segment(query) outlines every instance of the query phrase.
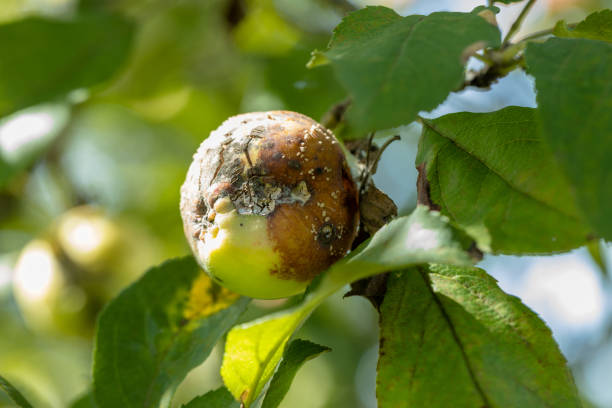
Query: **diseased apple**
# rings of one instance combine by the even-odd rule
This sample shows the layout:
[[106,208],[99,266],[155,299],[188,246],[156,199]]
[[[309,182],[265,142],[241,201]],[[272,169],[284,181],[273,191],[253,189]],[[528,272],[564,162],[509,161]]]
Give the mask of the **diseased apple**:
[[229,118],[202,143],[195,155],[181,190],[181,211],[186,235],[195,257],[208,274],[222,285],[238,293],[257,298],[282,298],[302,292],[313,278],[347,253],[357,232],[359,221],[357,188],[350,174],[343,151],[333,133],[306,116],[287,110],[243,114]]

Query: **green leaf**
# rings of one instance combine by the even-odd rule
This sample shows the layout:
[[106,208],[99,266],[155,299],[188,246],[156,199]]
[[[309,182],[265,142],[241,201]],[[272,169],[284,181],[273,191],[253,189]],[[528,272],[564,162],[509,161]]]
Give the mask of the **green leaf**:
[[22,110],[0,120],[0,188],[4,187],[12,179],[21,173],[46,151],[68,123],[70,116],[70,108],[63,104],[45,104]]
[[32,406],[18,390],[2,376],[0,376],[0,389],[2,389],[18,407],[25,408],[32,408]]
[[225,384],[232,394],[247,407],[257,398],[263,387],[271,377],[282,355],[287,341],[308,317],[315,308],[329,296],[349,283],[369,276],[418,264],[433,262],[463,265],[472,265],[472,260],[465,250],[471,242],[447,224],[447,219],[436,212],[431,212],[419,205],[411,215],[399,218],[381,228],[372,238],[365,242],[349,255],[335,264],[311,285],[302,303],[290,309],[266,316],[260,319],[235,327],[228,333],[221,373]]
[[316,344],[306,340],[296,339],[289,344],[283,356],[283,359],[272,379],[264,400],[263,399],[262,408],[274,408],[278,407],[288,391],[295,376],[302,365],[307,361],[319,355],[324,352],[332,350],[330,348]]
[[170,261],[151,269],[139,280],[125,290],[104,309],[98,322],[94,356],[94,395],[99,407],[149,407],[168,406],[176,388],[190,370],[203,362],[219,339],[235,323],[250,301],[215,285],[199,268],[191,256]]
[[93,393],[90,391],[77,398],[70,406],[70,408],[97,408],[94,397]]
[[276,366],[281,358],[285,345],[295,330],[299,327],[312,311],[312,307],[298,307],[286,312],[269,315],[264,318],[232,328],[227,337],[224,357],[221,369],[221,375],[226,386],[235,398],[241,401],[247,407],[254,401],[272,375]]
[[608,240],[612,239],[612,218],[609,213],[612,199],[612,114],[612,43],[582,39],[567,39],[551,38],[543,44],[529,43],[525,54],[529,72],[536,80],[538,109],[543,137],[547,142],[574,189],[576,200],[586,219],[598,235]]
[[[150,4],[134,7],[141,0],[87,0],[96,9],[105,9],[132,15],[138,20],[139,38],[127,65],[112,86],[112,95],[144,103],[153,103],[179,86],[186,86],[197,92],[191,95],[189,104],[193,104],[192,99],[202,91],[208,93],[214,89],[223,95],[215,104],[224,105],[235,93],[227,90],[244,72],[245,64],[238,59],[235,44],[230,35],[234,30],[228,30],[225,16],[227,8],[227,0],[187,1],[170,1],[156,0]],[[206,130],[204,136],[208,135],[208,115],[198,115],[194,113],[200,121],[204,120]],[[214,111],[227,108],[213,105],[210,109]],[[162,108],[163,116],[168,115]]]
[[487,45],[495,46],[500,44],[500,33],[497,27],[490,24],[483,18],[473,13],[439,12],[426,16],[414,15],[402,17],[389,8],[378,6],[365,8],[347,15],[335,29],[328,51],[324,54],[330,60],[340,82],[353,96],[353,105],[347,117],[361,130],[385,129],[412,122],[420,110],[432,110],[445,99],[450,92],[458,88],[463,80],[464,65],[467,54]]
[[590,231],[583,221],[567,182],[537,130],[538,126],[535,110],[530,108],[510,107],[492,113],[461,113],[451,114],[432,120],[423,119],[423,133],[420,141],[416,164],[424,166],[429,187],[429,199],[441,208],[442,212],[475,237],[481,249],[498,253],[518,254],[566,251],[585,244]]
[[182,405],[182,408],[239,408],[240,404],[234,398],[228,390],[224,387],[221,387],[216,390],[211,391],[192,400],[189,403]]
[[51,20],[39,17],[32,17],[0,26],[0,112],[1,116],[31,105],[61,97],[74,89],[88,87],[109,79],[115,72],[128,55],[134,30],[132,24],[116,16],[98,14],[79,17],[70,21]]
[[236,46],[244,53],[268,56],[279,56],[284,54],[291,50],[296,44],[300,37],[300,32],[291,24],[279,15],[272,1],[263,1],[258,4],[258,7],[251,8],[233,29],[233,33]]
[[478,268],[432,265],[428,267],[418,267],[390,275],[385,298],[381,307],[380,357],[378,365],[377,397],[380,408],[423,407],[581,407],[570,371],[547,326],[517,298],[506,294],[498,287],[494,279]]
[[313,70],[304,69],[304,60],[308,57],[308,52],[300,46],[281,57],[269,57],[264,61],[262,76],[266,85],[266,89],[281,97],[286,108],[314,118],[321,118],[332,105],[345,98],[346,94],[344,90],[335,78],[332,69],[328,66]]
[[311,69],[318,67],[323,66],[330,64],[330,60],[326,57],[325,53],[315,49],[311,52],[311,56],[310,60],[306,63],[306,68]]
[[564,21],[558,21],[552,33],[558,37],[569,38],[581,38],[611,42],[612,42],[612,10],[605,9],[591,14],[574,28],[570,29]]
[[604,255],[606,250],[603,241],[599,240],[591,240],[586,244],[587,249],[592,260],[597,266],[602,274],[606,277],[610,275],[605,257]]
[[343,281],[344,284],[369,276],[415,264],[420,264],[433,262],[463,265],[470,265],[474,260],[465,252],[473,242],[459,231],[451,227],[448,223],[448,218],[426,208],[418,205],[411,215],[398,218],[382,227],[373,237],[361,245],[345,259],[344,263],[335,264],[334,269],[340,269],[346,277]]
[[499,14],[500,10],[498,7],[494,6],[486,6],[482,5],[474,8],[471,13],[480,15],[480,13],[487,11],[487,10],[491,12],[495,15]]

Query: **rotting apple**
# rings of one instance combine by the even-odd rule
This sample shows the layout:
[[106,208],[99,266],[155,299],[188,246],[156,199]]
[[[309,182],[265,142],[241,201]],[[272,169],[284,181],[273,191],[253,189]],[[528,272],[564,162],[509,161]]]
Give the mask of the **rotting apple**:
[[181,190],[181,213],[187,238],[195,257],[207,273],[220,284],[238,293],[256,298],[279,298],[301,293],[314,277],[347,253],[355,237],[359,223],[358,192],[347,165],[344,153],[333,133],[307,116],[289,111],[271,111],[242,114],[229,118],[202,143],[195,155]]

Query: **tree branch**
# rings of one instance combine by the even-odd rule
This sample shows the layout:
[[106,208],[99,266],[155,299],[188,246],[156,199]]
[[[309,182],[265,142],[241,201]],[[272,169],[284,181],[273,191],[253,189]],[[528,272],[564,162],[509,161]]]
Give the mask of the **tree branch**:
[[324,114],[320,122],[326,129],[334,130],[343,119],[346,111],[351,103],[351,97],[344,100],[331,106],[329,110]]
[[[519,43],[528,41],[548,35],[550,35],[554,32],[554,27],[548,29],[535,32],[524,37],[520,40],[517,42]],[[577,23],[573,23],[571,24],[567,24],[568,29],[569,28],[574,28],[579,24]]]
[[501,47],[502,49],[506,47],[509,42],[511,38],[519,29],[524,19],[531,8],[534,4],[536,0],[529,0],[513,24],[503,40]]

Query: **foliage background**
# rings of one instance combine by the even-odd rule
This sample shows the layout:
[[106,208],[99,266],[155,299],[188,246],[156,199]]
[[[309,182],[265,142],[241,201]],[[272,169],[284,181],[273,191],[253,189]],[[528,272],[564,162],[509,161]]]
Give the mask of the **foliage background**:
[[[277,0],[213,1],[191,0],[117,0],[102,2],[91,0],[5,0],[0,10],[0,23],[9,23],[35,14],[67,20],[81,10],[99,14],[111,10],[127,15],[135,22],[136,32],[129,57],[108,80],[89,91],[72,92],[68,101],[60,100],[16,113],[0,124],[0,154],[19,143],[42,141],[36,157],[23,156],[7,183],[0,183],[0,370],[39,407],[64,407],[86,389],[90,379],[91,338],[86,329],[75,334],[39,332],[27,326],[17,307],[11,290],[15,264],[23,247],[34,238],[48,236],[60,218],[77,205],[90,205],[100,210],[129,243],[129,262],[120,262],[121,256],[111,252],[102,273],[131,280],[135,273],[168,258],[187,254],[178,208],[178,192],[191,156],[201,141],[227,117],[240,112],[289,108],[319,120],[327,109],[346,95],[328,67],[305,70],[311,49],[324,49],[332,30],[346,10],[367,3],[332,0]],[[545,319],[570,362],[585,401],[593,406],[612,407],[612,391],[608,386],[608,371],[612,364],[612,316],[610,283],[583,248],[567,254],[549,257],[487,256],[480,264],[499,280],[503,290],[518,296]],[[303,329],[304,336],[333,350],[305,365],[282,405],[288,407],[375,407],[374,386],[378,343],[376,314],[363,298],[342,299],[339,293],[316,312]],[[490,112],[508,105],[536,106],[532,80],[517,70],[485,92],[470,90],[452,94],[441,106],[423,116],[434,117],[456,111]],[[419,129],[413,125],[394,130],[403,137],[386,152],[375,180],[395,201],[403,214],[414,207],[416,172],[413,165]],[[552,26],[558,20],[579,21],[593,10],[612,7],[611,1],[548,0],[537,2],[522,29],[522,35]],[[220,346],[205,363],[191,373],[179,390],[176,401],[185,401],[219,385]],[[383,4],[403,15],[443,10],[470,11],[479,1],[397,1],[366,2]],[[503,7],[498,19],[504,32],[517,15],[521,5]],[[273,302],[258,302],[249,315],[277,306]],[[0,406],[9,406],[4,396],[0,394]],[[393,132],[379,132],[380,141]],[[76,58],[74,67],[87,62]],[[43,69],[49,61],[38,61]]]

